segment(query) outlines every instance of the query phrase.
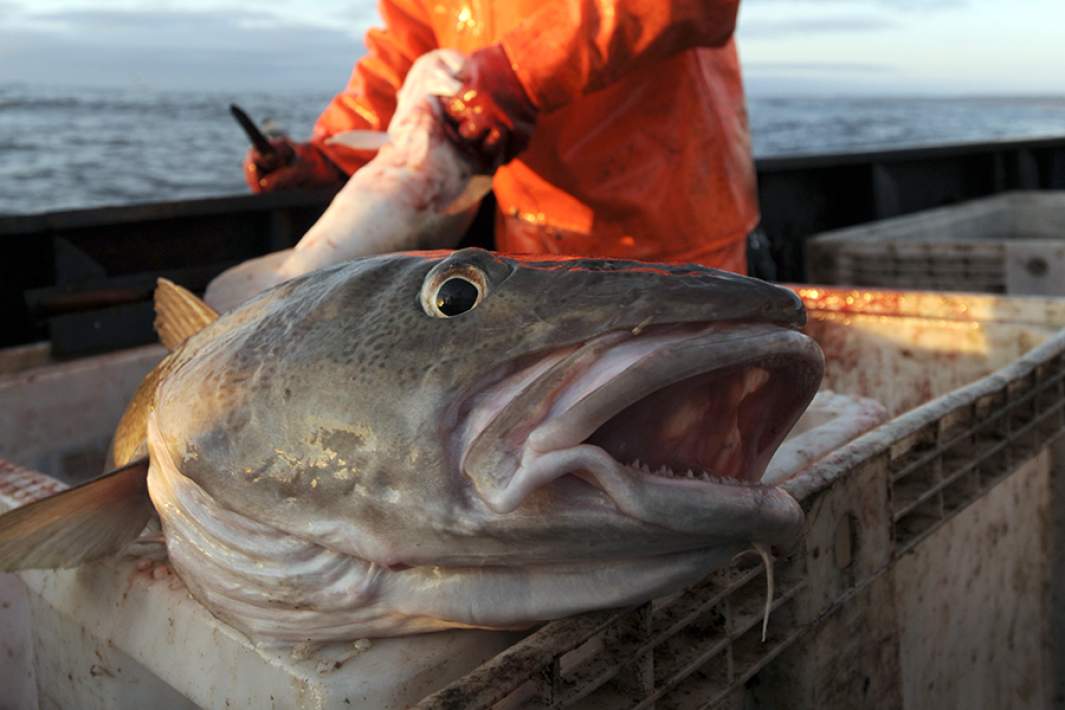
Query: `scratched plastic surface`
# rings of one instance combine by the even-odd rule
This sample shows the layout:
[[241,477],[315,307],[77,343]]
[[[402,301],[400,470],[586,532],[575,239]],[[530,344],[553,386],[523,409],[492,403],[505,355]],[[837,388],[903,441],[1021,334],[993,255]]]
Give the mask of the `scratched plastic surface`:
[[819,287],[795,287],[808,309],[807,333],[817,340],[826,354],[825,388],[850,395],[875,399],[885,406],[893,417],[985,376],[1017,359],[1065,326],[1065,301],[1040,298],[1006,297],[978,294],[925,292]]

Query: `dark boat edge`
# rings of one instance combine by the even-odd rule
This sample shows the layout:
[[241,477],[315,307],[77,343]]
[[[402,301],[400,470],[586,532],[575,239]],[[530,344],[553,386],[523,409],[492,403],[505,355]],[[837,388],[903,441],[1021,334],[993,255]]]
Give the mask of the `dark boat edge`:
[[[156,278],[163,275],[194,290],[202,290],[215,274],[242,260],[293,245],[328,205],[332,190],[220,197],[7,216],[0,216],[0,309],[7,315],[0,336],[0,348],[49,339],[54,356],[65,357],[117,349],[152,341],[150,294]],[[756,161],[762,222],[781,281],[804,281],[805,240],[812,234],[1015,190],[1065,189],[1065,140],[1064,136],[844,153],[763,158]],[[471,233],[483,231],[492,221],[483,214]]]

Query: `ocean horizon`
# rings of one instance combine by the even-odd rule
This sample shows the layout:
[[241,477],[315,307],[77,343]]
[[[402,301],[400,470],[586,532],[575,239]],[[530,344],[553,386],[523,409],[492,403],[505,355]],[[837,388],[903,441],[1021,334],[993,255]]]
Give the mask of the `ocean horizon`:
[[[0,84],[0,214],[28,214],[48,211],[245,194],[240,164],[248,142],[227,111],[230,103],[240,103],[257,122],[270,122],[298,139],[305,139],[332,91],[209,91],[157,90],[145,87],[123,89],[31,86],[23,84]],[[844,153],[971,142],[1065,136],[1065,96],[748,96],[747,100],[755,158],[827,153]]]

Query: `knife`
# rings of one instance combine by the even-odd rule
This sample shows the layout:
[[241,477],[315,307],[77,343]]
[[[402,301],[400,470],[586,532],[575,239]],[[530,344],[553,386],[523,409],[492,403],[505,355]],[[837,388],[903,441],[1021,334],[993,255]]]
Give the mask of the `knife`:
[[245,111],[235,104],[230,104],[229,109],[231,114],[243,130],[256,150],[264,157],[272,157],[277,153],[274,147]]

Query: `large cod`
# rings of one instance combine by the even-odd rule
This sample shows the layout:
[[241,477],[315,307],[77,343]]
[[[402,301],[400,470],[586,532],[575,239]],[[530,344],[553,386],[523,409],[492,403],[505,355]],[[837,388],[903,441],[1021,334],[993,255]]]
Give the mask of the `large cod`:
[[221,318],[194,297],[171,286],[162,302],[160,335],[175,348],[146,378],[117,429],[112,451],[116,472],[0,517],[0,570],[71,566],[116,553],[142,532],[154,509],[160,518],[171,565],[194,596],[218,617],[261,643],[342,640],[423,632],[452,627],[515,628],[573,613],[640,602],[690,584],[753,544],[788,544],[798,536],[804,516],[795,499],[759,479],[774,452],[817,391],[824,365],[820,348],[800,331],[804,310],[795,294],[759,281],[702,267],[581,259],[521,260],[474,249],[447,253],[408,253],[358,260],[301,276],[264,292]]

